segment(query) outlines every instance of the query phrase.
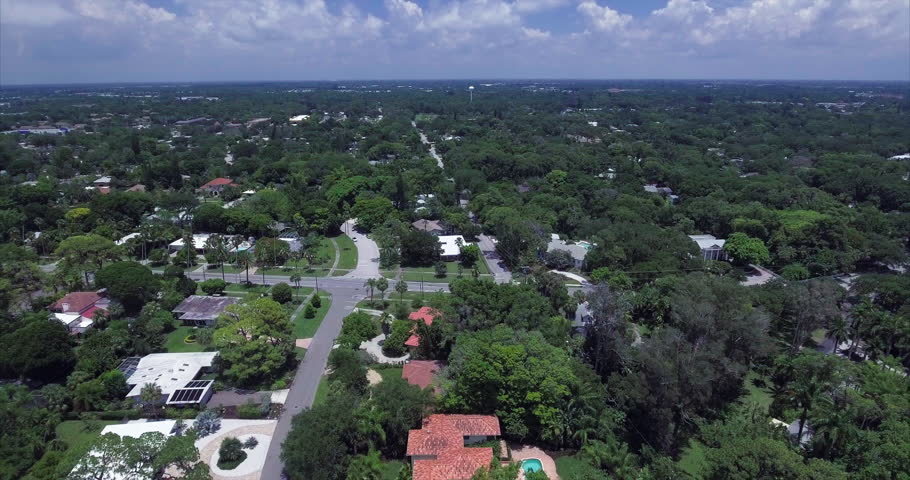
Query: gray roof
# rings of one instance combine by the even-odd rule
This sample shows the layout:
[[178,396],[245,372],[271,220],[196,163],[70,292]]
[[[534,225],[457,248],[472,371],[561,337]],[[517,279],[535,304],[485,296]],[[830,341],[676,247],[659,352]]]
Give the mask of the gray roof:
[[418,220],[412,223],[412,225],[415,229],[426,232],[441,232],[445,230],[439,221],[422,219],[423,220]]
[[192,295],[182,301],[173,311],[180,314],[179,319],[184,320],[211,320],[215,319],[229,306],[239,302],[239,299],[227,296],[223,297]]
[[579,261],[583,261],[588,251],[587,249],[577,244],[568,244],[566,241],[558,239],[551,239],[548,244],[547,249],[547,253],[557,250],[563,250],[567,251],[571,254],[572,258]]

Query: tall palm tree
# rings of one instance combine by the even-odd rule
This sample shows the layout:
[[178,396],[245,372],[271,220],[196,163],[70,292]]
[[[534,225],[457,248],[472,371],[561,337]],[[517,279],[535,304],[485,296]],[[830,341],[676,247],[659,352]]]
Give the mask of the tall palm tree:
[[245,270],[246,274],[246,283],[250,283],[249,276],[249,269],[252,263],[252,256],[248,250],[244,250],[242,251],[238,251],[235,255],[235,261],[239,268]]
[[833,353],[837,353],[841,340],[845,339],[849,336],[850,328],[846,319],[842,315],[834,318],[831,322],[828,329],[828,334],[829,338],[833,338],[835,343],[834,346]]
[[364,286],[369,288],[370,294],[370,302],[372,305],[373,301],[373,296],[374,290],[377,285],[377,283],[376,279],[371,278],[367,280],[366,281],[364,285]]

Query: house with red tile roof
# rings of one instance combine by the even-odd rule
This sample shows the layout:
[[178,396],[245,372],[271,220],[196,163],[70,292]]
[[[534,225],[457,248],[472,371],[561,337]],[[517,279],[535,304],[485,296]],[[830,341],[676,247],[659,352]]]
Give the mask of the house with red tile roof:
[[71,292],[52,304],[49,308],[52,313],[51,318],[61,322],[68,328],[71,334],[83,333],[93,325],[93,318],[96,310],[107,311],[109,304],[109,300],[104,294],[103,289],[96,292]]
[[235,184],[231,179],[220,177],[212,180],[203,185],[197,190],[211,195],[217,196],[223,191],[225,187],[238,187],[239,185]]
[[456,415],[434,414],[425,419],[421,429],[410,430],[408,440],[406,453],[411,459],[413,480],[468,480],[480,468],[487,468],[493,460],[493,449],[489,447],[472,447],[468,445],[492,439],[501,435],[499,421],[496,416],[486,415]]
[[[425,306],[414,312],[409,315],[409,319],[416,322],[423,321],[427,325],[432,325],[434,318],[440,315],[440,312],[430,307]],[[416,332],[417,330],[417,324],[415,323],[411,331],[412,335],[406,340],[405,345],[411,349],[416,349],[419,345],[419,337]]]
[[416,360],[411,360],[403,366],[402,373],[402,378],[411,384],[423,389],[433,384],[436,374],[445,365],[438,361]]

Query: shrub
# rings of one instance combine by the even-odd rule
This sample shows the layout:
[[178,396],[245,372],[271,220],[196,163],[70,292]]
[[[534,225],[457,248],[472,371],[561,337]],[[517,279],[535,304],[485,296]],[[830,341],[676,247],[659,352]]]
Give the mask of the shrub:
[[261,407],[250,399],[245,404],[238,407],[237,412],[238,417],[242,419],[255,419],[262,418],[263,414],[262,415]]
[[434,264],[434,268],[435,276],[439,278],[445,277],[447,273],[447,265],[443,262],[439,261]]
[[180,266],[176,265],[166,265],[163,271],[163,276],[166,278],[177,278],[184,277],[184,271]]
[[209,295],[214,295],[223,293],[227,285],[225,281],[221,279],[210,279],[200,283],[199,286],[202,290],[204,292]]
[[213,410],[206,410],[197,415],[194,426],[200,438],[216,432],[220,429],[221,424],[221,420],[217,413]]
[[410,336],[413,322],[406,320],[395,320],[392,325],[391,331],[390,335],[386,338],[382,348],[385,355],[392,357],[397,357],[402,355],[407,351],[404,343]]
[[272,288],[271,293],[273,300],[279,303],[284,304],[291,302],[293,298],[293,291],[291,287],[286,283],[282,283],[275,284]]
[[379,327],[368,314],[361,312],[355,312],[344,318],[339,340],[339,344],[353,348],[357,348],[361,342],[371,339],[380,333]]
[[228,437],[223,440],[219,448],[219,456],[218,467],[224,470],[229,470],[235,468],[246,458],[246,454],[243,450],[243,445],[236,437]]
[[258,440],[254,437],[251,436],[243,442],[243,448],[246,449],[250,449],[255,448],[258,444]]
[[315,308],[320,308],[322,304],[321,299],[317,292],[311,297],[310,304]]
[[316,313],[316,309],[311,305],[313,304],[308,304],[305,308],[304,313],[304,317],[310,319],[315,318]]

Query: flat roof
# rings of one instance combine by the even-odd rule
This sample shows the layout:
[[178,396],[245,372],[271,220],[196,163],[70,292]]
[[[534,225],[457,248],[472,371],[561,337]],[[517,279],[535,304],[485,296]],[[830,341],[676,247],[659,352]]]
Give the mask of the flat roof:
[[457,243],[460,238],[462,246],[472,245],[466,241],[462,235],[444,235],[437,238],[441,248],[441,255],[446,256],[460,255],[460,248]]
[[140,234],[138,233],[131,233],[116,241],[115,244],[119,246],[123,245],[132,239],[140,236]]
[[218,356],[218,352],[192,352],[190,353],[158,353],[145,356],[139,361],[135,371],[127,380],[127,385],[135,385],[126,397],[133,397],[139,395],[143,386],[148,383],[154,383],[160,387],[162,394],[169,395],[178,389],[183,387],[195,378],[203,368],[211,367],[214,359]]

